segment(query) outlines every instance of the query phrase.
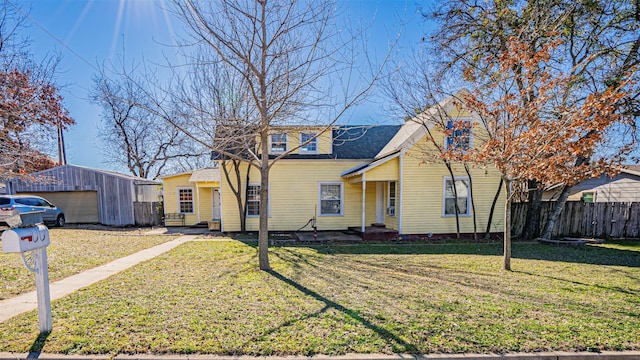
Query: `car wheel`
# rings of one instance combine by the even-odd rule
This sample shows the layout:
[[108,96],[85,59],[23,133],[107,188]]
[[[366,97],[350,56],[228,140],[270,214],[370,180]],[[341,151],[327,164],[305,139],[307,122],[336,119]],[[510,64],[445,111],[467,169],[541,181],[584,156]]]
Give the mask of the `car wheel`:
[[65,218],[63,214],[61,214],[56,218],[55,225],[57,227],[63,227],[65,223]]

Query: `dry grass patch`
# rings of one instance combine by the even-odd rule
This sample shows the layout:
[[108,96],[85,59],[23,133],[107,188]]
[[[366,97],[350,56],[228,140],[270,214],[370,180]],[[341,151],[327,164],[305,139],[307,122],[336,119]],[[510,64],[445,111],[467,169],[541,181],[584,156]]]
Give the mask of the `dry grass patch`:
[[225,241],[189,243],[54,303],[53,310],[53,331],[46,339],[38,338],[37,315],[34,311],[0,324],[0,351],[29,351],[35,348],[44,352],[69,354],[172,353],[246,354],[253,355],[388,353],[534,352],[552,350],[583,351],[640,349],[640,244],[631,242],[608,246],[572,248],[514,244],[513,272],[501,271],[501,245],[452,245],[280,247],[270,249],[273,273],[257,270],[257,252],[255,247],[233,241]]
[[[58,280],[144,249],[172,240],[176,236],[144,236],[132,231],[114,231],[70,229],[55,229],[50,229],[51,245],[47,247],[50,281]],[[0,252],[0,300],[12,297],[21,293],[35,289],[35,276],[25,268],[19,255]]]

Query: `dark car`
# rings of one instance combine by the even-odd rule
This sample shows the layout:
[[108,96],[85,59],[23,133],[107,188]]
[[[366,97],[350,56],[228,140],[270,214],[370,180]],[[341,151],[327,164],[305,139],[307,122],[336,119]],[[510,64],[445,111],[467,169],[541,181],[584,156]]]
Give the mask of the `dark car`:
[[65,222],[65,216],[63,211],[45,199],[41,197],[29,195],[0,195],[0,223],[5,223],[9,217],[26,212],[43,211],[43,221],[58,227],[64,226]]

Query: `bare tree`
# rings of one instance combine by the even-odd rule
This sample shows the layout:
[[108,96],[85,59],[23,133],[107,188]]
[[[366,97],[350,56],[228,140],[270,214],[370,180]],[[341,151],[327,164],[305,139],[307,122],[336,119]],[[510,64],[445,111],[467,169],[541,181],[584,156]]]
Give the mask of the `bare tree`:
[[[312,1],[228,0],[208,1],[186,0],[175,2],[176,12],[188,27],[192,39],[184,39],[183,44],[195,44],[195,52],[208,56],[193,59],[204,66],[215,64],[222,67],[234,83],[241,83],[242,91],[232,93],[227,101],[240,101],[243,105],[237,116],[220,118],[220,114],[211,113],[203,102],[179,100],[179,106],[190,121],[184,122],[173,120],[173,124],[189,135],[193,139],[209,146],[216,152],[228,158],[247,162],[260,172],[259,234],[259,268],[269,271],[268,246],[268,195],[269,173],[274,163],[297,149],[293,148],[270,158],[268,140],[275,126],[308,125],[322,128],[317,137],[329,129],[345,111],[362,100],[380,73],[380,67],[373,67],[365,49],[355,47],[361,44],[355,41],[360,34],[347,31],[336,24],[336,5],[333,1],[317,0]],[[202,128],[193,125],[202,122],[211,130],[203,134]],[[167,114],[166,109],[158,108],[158,112]],[[218,131],[218,126],[225,127],[226,131]]]
[[114,75],[115,80],[106,75],[104,71],[94,79],[94,87],[91,97],[92,101],[102,107],[102,125],[100,131],[101,148],[109,164],[119,167],[125,165],[132,175],[141,177],[154,179],[170,170],[186,171],[201,165],[206,148],[190,140],[185,134],[174,127],[168,126],[162,118],[157,117],[150,108],[151,101],[147,98],[148,93],[139,91],[140,87],[148,86],[144,82],[133,77],[132,72],[125,69],[121,73]]

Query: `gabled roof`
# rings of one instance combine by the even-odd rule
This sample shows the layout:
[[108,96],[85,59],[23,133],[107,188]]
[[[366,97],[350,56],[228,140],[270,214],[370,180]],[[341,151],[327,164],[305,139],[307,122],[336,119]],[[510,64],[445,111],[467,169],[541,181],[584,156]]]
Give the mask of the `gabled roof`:
[[191,170],[184,172],[167,175],[159,177],[162,179],[179,176],[186,175],[190,175],[189,182],[221,182],[221,173],[220,168],[215,168],[206,168]]
[[198,169],[193,171],[189,180],[191,182],[220,182],[221,178],[221,173],[219,168],[204,168],[202,169]]
[[35,176],[38,175],[46,175],[47,173],[58,172],[58,171],[70,168],[103,174],[124,179],[132,181],[135,184],[139,184],[160,185],[161,182],[130,175],[115,172],[107,170],[93,168],[76,165],[69,164],[65,164],[60,166],[41,171],[31,174]]
[[408,149],[416,143],[426,135],[428,130],[435,124],[434,119],[437,115],[445,116],[445,113],[451,109],[454,105],[455,101],[459,101],[469,94],[468,90],[462,89],[455,94],[448,97],[441,101],[437,104],[432,106],[423,112],[405,122],[397,133],[381,150],[375,157],[377,159],[384,157],[404,149]]

